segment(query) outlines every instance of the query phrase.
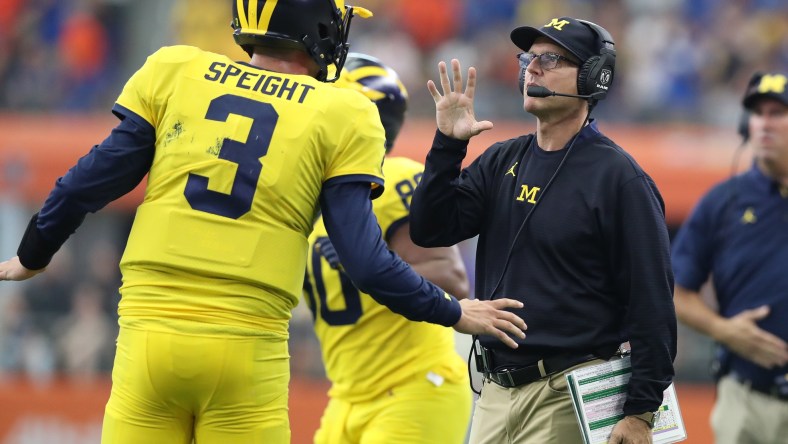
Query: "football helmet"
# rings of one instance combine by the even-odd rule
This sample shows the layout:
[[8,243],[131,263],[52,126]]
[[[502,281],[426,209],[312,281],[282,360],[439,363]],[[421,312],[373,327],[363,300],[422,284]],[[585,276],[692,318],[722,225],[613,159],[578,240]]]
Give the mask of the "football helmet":
[[[253,46],[287,46],[304,49],[317,64],[319,68],[317,79],[321,81],[332,82],[336,80],[341,70],[348,52],[347,38],[352,17],[357,14],[362,17],[368,17],[372,15],[368,10],[344,4],[344,0],[234,0],[233,5],[233,15],[232,26],[235,41],[251,56]],[[335,73],[332,78],[328,78],[329,71]]]
[[349,53],[344,68],[336,85],[342,87],[357,90],[374,102],[378,107],[380,118],[386,132],[386,151],[390,151],[402,126],[407,106],[408,94],[397,73],[377,59],[368,55],[357,53]]

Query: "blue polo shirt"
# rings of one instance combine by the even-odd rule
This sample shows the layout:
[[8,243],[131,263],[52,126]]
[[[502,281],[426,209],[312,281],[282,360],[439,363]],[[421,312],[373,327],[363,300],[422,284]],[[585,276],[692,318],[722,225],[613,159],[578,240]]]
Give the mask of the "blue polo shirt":
[[[768,304],[772,312],[758,323],[759,327],[788,341],[788,190],[767,176],[754,164],[750,170],[719,184],[703,197],[679,231],[672,245],[672,259],[676,284],[696,292],[711,274],[721,316],[731,317],[745,310]],[[775,378],[788,372],[788,365],[778,369],[767,370],[722,348],[721,352],[722,364],[757,385],[767,387],[773,384]]]

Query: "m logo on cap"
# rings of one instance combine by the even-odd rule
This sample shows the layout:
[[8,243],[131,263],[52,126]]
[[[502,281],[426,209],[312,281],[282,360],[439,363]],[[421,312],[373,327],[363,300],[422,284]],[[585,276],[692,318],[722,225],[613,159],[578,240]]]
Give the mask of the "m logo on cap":
[[570,22],[566,20],[560,20],[559,22],[558,18],[553,18],[548,24],[544,25],[545,28],[549,28],[552,27],[559,31],[561,31],[563,27],[564,26]]
[[758,93],[772,93],[781,94],[785,92],[786,86],[788,82],[788,78],[784,75],[780,74],[772,75],[767,74],[762,77],[758,87]]

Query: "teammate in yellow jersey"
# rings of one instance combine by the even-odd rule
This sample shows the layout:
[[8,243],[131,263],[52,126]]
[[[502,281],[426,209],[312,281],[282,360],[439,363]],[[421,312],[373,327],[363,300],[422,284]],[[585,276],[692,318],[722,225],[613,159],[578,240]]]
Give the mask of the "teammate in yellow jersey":
[[[463,444],[470,418],[472,397],[464,361],[455,351],[453,331],[437,325],[410,321],[394,313],[354,287],[341,266],[321,218],[309,238],[310,248],[305,285],[305,297],[314,317],[315,331],[320,342],[327,375],[331,381],[330,400],[315,438],[315,444],[401,443],[418,444]],[[373,202],[373,210],[389,247],[411,265],[414,270],[459,298],[466,298],[470,287],[457,247],[425,249],[414,245],[410,239],[408,224],[410,198],[423,172],[423,164],[403,157],[386,157],[383,168],[387,186],[383,194]],[[360,91],[377,105],[386,134],[387,151],[391,149],[404,119],[407,94],[396,73],[376,59],[365,55],[350,53],[337,85]]]
[[347,53],[347,36],[352,14],[369,15],[367,11],[346,6],[342,0],[233,0],[234,39],[250,54],[249,64],[191,47],[170,47],[159,50],[129,79],[112,111],[121,120],[108,137],[59,179],[40,211],[31,220],[15,257],[0,264],[0,280],[25,280],[40,272],[87,215],[133,189],[148,174],[147,186],[120,265],[123,276],[118,337],[112,391],[105,411],[102,443],[289,443],[290,435],[287,407],[289,372],[287,324],[302,287],[310,232],[319,203],[327,228],[349,276],[375,298],[406,317],[449,326],[463,332],[496,334],[509,345],[523,335],[524,321],[504,309],[521,305],[506,299],[493,304],[458,300],[419,276],[384,246],[369,201],[382,192],[383,130],[374,105],[358,93],[327,85],[329,71],[340,72]]

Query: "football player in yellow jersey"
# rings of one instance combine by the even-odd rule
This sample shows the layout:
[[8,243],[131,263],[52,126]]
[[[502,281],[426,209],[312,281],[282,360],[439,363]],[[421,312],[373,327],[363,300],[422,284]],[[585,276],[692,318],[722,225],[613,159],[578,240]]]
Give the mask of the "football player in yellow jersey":
[[[337,257],[321,217],[309,238],[310,248],[305,285],[305,298],[313,314],[316,334],[320,342],[327,375],[331,381],[330,400],[315,438],[315,444],[402,443],[415,444],[463,444],[470,418],[472,398],[465,363],[455,351],[453,331],[437,325],[410,321],[396,314],[353,286]],[[410,198],[423,172],[424,165],[403,157],[386,157],[383,168],[387,186],[381,196],[373,202],[373,210],[389,247],[411,265],[414,270],[459,298],[467,297],[469,285],[458,247],[425,249],[417,246],[410,240],[408,224]],[[350,53],[337,85],[360,91],[377,105],[385,131],[387,151],[391,149],[404,120],[407,94],[396,73],[371,56]]]
[[493,334],[509,345],[524,334],[524,321],[505,309],[522,305],[511,300],[459,301],[420,276],[386,248],[369,201],[383,191],[384,132],[373,103],[355,92],[327,85],[330,72],[340,72],[346,56],[349,24],[353,14],[368,15],[368,11],[344,5],[342,0],[236,0],[232,2],[234,38],[251,56],[248,64],[192,47],[166,47],[152,55],[127,83],[112,110],[121,123],[58,181],[40,211],[32,217],[15,257],[0,263],[0,280],[24,280],[41,272],[86,216],[133,189],[148,174],[147,185],[120,266],[123,277],[112,391],[105,412],[102,436],[103,443],[289,443],[290,437],[287,404],[289,373],[287,325],[302,288],[309,236],[318,207],[349,277],[379,301],[407,318],[450,326],[461,332]]

